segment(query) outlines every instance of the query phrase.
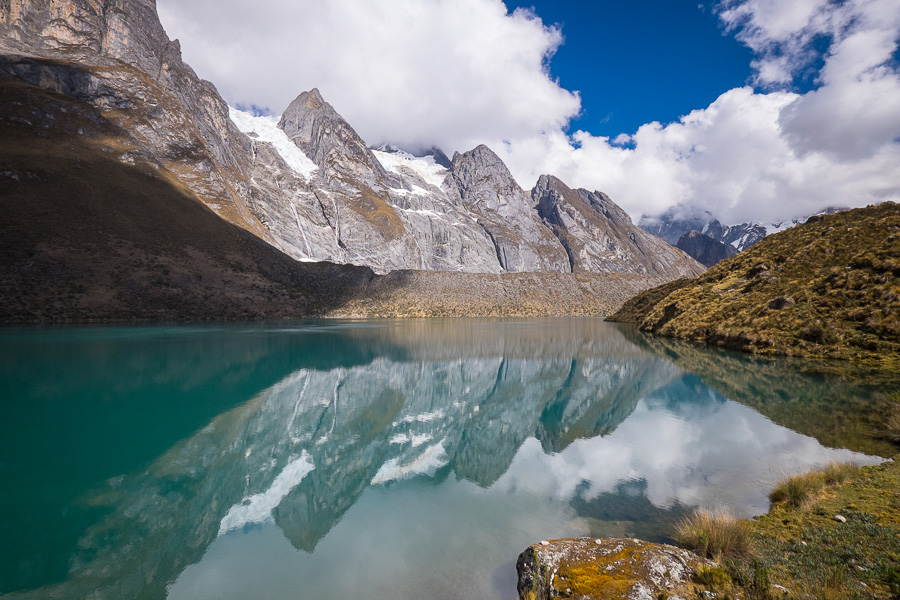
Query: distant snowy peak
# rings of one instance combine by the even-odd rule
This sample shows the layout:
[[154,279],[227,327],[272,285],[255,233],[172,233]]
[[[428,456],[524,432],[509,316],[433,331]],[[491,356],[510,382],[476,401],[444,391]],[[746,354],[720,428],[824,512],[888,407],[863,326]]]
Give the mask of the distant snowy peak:
[[[671,209],[660,215],[654,217],[643,215],[638,224],[642,229],[664,239],[675,246],[685,234],[695,230],[721,243],[732,246],[738,251],[743,251],[757,243],[769,235],[775,234],[807,221],[812,215],[801,216],[775,223],[750,222],[734,225],[724,225],[708,212],[679,206]],[[814,214],[833,214],[847,209],[846,208],[830,207]]]
[[304,153],[278,126],[281,116],[261,116],[229,106],[229,116],[240,131],[259,141],[271,144],[286,163],[299,175],[308,180],[318,168]]

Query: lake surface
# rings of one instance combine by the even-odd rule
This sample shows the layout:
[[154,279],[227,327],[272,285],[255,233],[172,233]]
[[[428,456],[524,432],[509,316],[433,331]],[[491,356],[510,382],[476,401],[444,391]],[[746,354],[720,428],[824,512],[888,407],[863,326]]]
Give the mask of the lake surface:
[[627,326],[576,318],[536,320],[418,320],[163,327],[23,328],[0,330],[0,532],[0,595],[4,598],[409,598],[515,598],[515,559],[531,542],[569,536],[631,536],[665,541],[673,521],[696,507],[730,507],[743,516],[766,512],[766,492],[782,477],[839,459],[871,464],[891,451],[871,438],[865,419],[853,418],[874,406],[872,390],[801,371],[795,363],[765,361],[646,337]]

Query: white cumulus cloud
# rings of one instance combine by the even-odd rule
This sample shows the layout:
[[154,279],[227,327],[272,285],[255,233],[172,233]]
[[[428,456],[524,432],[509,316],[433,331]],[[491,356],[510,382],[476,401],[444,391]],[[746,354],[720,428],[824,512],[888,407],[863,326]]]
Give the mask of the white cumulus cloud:
[[[231,104],[258,104],[278,113],[300,92],[316,86],[370,145],[389,142],[408,147],[437,145],[450,154],[485,142],[503,157],[522,186],[529,189],[541,173],[555,174],[572,186],[603,190],[632,215],[655,214],[680,203],[707,209],[728,224],[751,220],[774,221],[810,213],[828,206],[860,206],[887,199],[900,200],[900,70],[896,56],[900,30],[900,0],[723,0],[713,6],[727,31],[754,51],[754,86],[724,90],[718,99],[670,124],[650,123],[612,139],[566,129],[581,108],[578,93],[562,88],[549,72],[549,62],[563,40],[563,32],[528,11],[509,12],[501,0],[259,0],[250,5],[230,0],[157,0],[162,22],[171,36],[181,38],[186,60],[204,77],[213,81]],[[797,93],[792,86],[799,76],[812,84],[811,92]]]
[[561,88],[548,74],[548,61],[563,40],[560,29],[546,26],[532,12],[520,10],[510,13],[500,0],[259,0],[250,4],[230,0],[158,0],[159,13],[170,37],[181,37],[185,58],[202,77],[212,80],[230,104],[258,104],[279,114],[300,92],[316,87],[370,145],[388,142],[406,146],[437,145],[451,150],[476,138],[500,139],[562,128],[580,109],[579,95]]
[[[673,205],[688,204],[708,210],[728,224],[752,220],[776,222],[831,206],[860,206],[900,197],[900,76],[896,56],[900,27],[899,0],[848,0],[839,4],[828,0],[726,0],[717,6],[724,25],[755,52],[756,81],[766,92],[747,87],[726,91],[708,107],[693,111],[673,124],[645,124],[633,135],[611,140],[580,131],[569,137],[553,134],[530,139],[527,147],[509,144],[507,159],[520,179],[528,180],[547,170],[572,184],[605,191],[634,216],[659,213]],[[801,95],[790,90],[793,80],[814,68],[817,60],[822,61],[812,90]]]

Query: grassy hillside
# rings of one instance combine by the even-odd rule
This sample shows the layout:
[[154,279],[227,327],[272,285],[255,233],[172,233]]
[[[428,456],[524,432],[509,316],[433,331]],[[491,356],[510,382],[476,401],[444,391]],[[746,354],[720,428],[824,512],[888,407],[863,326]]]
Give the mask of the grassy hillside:
[[747,251],[723,261],[696,279],[676,282],[643,293],[627,302],[610,320],[639,323],[641,330],[721,347],[763,354],[834,358],[878,362],[886,366],[900,366],[900,206],[889,201],[879,205],[816,218],[805,224],[768,237]]

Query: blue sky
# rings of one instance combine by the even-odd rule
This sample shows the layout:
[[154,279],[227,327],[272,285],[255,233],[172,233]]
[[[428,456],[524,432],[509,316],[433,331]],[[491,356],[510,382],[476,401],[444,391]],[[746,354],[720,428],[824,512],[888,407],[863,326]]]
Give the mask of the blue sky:
[[747,84],[751,80],[753,52],[724,30],[718,17],[709,6],[690,0],[638,0],[611,2],[506,1],[511,11],[517,8],[531,8],[548,24],[558,25],[566,39],[550,62],[552,76],[558,78],[562,87],[581,92],[582,116],[572,121],[571,127],[584,129],[594,134],[614,137],[621,133],[634,133],[642,125],[651,121],[672,122],[696,108],[707,106],[725,91]]
[[886,200],[900,201],[900,0],[717,0],[701,4],[684,0],[607,0],[556,2],[542,0],[256,0],[156,0],[161,19],[169,35],[180,40],[185,60],[204,78],[213,82],[230,105],[259,105],[278,115],[300,92],[316,87],[370,145],[392,143],[409,149],[437,146],[449,154],[485,143],[502,157],[522,187],[529,190],[543,173],[555,175],[571,186],[606,192],[635,219],[675,207],[683,211],[708,210],[725,223],[772,222],[807,215],[829,206],[861,206]]

